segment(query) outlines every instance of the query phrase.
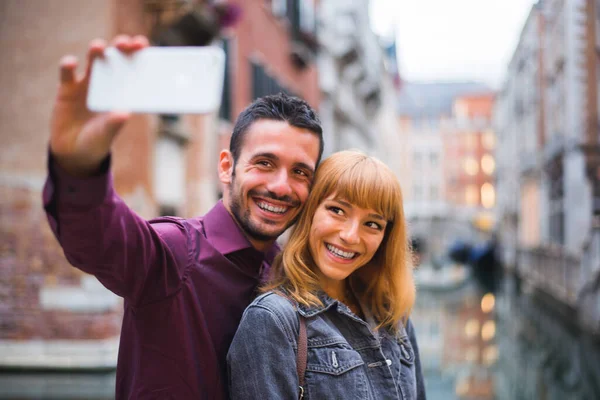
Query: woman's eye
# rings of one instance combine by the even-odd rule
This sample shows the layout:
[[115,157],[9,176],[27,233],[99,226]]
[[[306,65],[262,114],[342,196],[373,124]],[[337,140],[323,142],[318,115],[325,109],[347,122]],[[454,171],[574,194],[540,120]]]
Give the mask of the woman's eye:
[[333,206],[330,206],[326,208],[337,215],[343,215],[343,210],[341,208]]
[[368,222],[366,225],[371,228],[379,230],[383,229],[381,228],[383,227],[379,224],[375,222]]

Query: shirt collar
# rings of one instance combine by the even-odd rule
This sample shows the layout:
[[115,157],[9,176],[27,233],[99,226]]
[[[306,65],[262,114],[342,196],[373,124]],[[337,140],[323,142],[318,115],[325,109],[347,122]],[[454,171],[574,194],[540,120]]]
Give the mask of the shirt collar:
[[[255,250],[225,207],[221,199],[203,218],[205,234],[208,240],[220,253],[225,255],[242,250],[251,249]],[[275,242],[265,253],[265,258],[270,264],[275,256],[280,250],[278,245]]]

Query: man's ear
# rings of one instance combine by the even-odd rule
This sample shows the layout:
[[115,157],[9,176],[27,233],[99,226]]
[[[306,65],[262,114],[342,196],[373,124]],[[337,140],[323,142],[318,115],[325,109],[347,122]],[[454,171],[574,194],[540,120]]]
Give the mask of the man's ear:
[[231,184],[233,172],[234,164],[233,156],[229,150],[222,150],[220,154],[218,167],[218,171],[219,179],[223,184],[227,185]]

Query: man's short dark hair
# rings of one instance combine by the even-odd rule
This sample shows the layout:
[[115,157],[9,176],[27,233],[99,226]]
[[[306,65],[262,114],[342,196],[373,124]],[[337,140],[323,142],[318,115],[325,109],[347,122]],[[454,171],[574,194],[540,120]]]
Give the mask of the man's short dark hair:
[[270,120],[285,121],[292,126],[308,130],[317,135],[319,140],[319,152],[316,166],[320,161],[324,147],[321,123],[316,113],[307,102],[297,97],[290,96],[283,93],[273,95],[268,95],[257,99],[239,114],[234,127],[230,142],[230,151],[233,157],[234,164],[237,162],[243,146],[244,137],[250,127],[255,121],[263,119]]

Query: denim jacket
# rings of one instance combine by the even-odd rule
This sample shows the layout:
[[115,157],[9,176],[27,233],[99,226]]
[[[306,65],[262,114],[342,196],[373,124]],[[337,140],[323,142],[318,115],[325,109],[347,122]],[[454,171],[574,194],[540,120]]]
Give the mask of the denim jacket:
[[337,399],[381,399],[422,400],[426,398],[417,344],[413,327],[410,321],[397,337],[383,328],[374,333],[367,323],[355,315],[347,306],[323,293],[318,295],[325,305],[308,307],[296,304],[276,293],[270,292],[258,297],[246,310],[228,353],[229,387],[231,399],[258,399],[262,400],[283,399],[298,399],[299,391],[296,361],[299,320],[297,312],[306,318],[308,351],[304,390],[304,398],[308,400]]

